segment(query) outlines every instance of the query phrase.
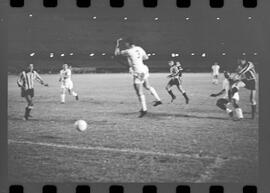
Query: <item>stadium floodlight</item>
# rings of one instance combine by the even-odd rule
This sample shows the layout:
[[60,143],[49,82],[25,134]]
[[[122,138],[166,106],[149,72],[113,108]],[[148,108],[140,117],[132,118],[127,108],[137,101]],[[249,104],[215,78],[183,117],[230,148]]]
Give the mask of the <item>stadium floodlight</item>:
[[202,57],[206,57],[206,53],[202,53],[201,57],[202,55]]
[[74,53],[70,53],[70,56],[74,55]]
[[102,53],[102,56],[105,56],[106,54],[107,53]]
[[152,53],[153,56],[157,55],[155,54],[157,53]]
[[35,52],[34,52],[30,54],[31,57],[35,55]]
[[64,52],[63,54],[59,55],[62,57],[65,56]]
[[196,55],[194,54],[196,53],[191,53],[192,56]]
[[156,21],[160,19],[158,18],[157,16],[155,19]]
[[175,53],[173,53],[172,52],[171,57],[175,57]]
[[190,20],[190,18],[188,17],[184,18],[187,20]]
[[225,54],[227,53],[222,53],[223,56],[227,55]]
[[151,56],[150,52],[149,54],[146,55]]
[[96,54],[92,53],[88,56],[92,56],[91,57],[95,55]]
[[54,53],[50,53],[50,58],[54,57]]
[[246,55],[246,53],[242,53],[242,55]]
[[33,14],[29,14],[29,17],[33,17]]
[[259,54],[255,52],[254,55],[258,55]]
[[98,18],[95,16],[92,17],[94,20]]
[[129,18],[125,17],[124,16],[124,20],[127,20]]
[[179,55],[180,54],[175,54],[175,57],[178,57]]
[[247,18],[250,20],[253,18],[250,16]]
[[219,20],[222,18],[218,17],[215,19]]

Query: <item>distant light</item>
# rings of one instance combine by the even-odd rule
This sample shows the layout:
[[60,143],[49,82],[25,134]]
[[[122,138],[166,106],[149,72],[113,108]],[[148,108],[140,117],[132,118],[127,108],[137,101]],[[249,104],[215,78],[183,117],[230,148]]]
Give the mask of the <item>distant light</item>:
[[33,15],[31,14],[29,14],[29,17],[33,17]]
[[102,56],[105,56],[106,54],[107,53],[102,53]]
[[184,19],[188,20],[191,18],[187,17]]
[[254,55],[258,55],[259,54],[255,52]]
[[50,53],[50,58],[54,57],[54,53]]
[[151,56],[150,52],[149,54],[146,55]]
[[124,16],[124,20],[127,20],[129,18],[125,17]]
[[179,55],[180,54],[175,54],[175,57],[178,57]]
[[220,20],[220,17],[215,18],[218,20]]
[[70,53],[70,56],[74,55],[74,53]]
[[157,55],[155,54],[157,53],[152,53],[153,56]]
[[30,54],[31,57],[35,55],[34,51],[33,53]]
[[160,19],[158,18],[157,16],[155,19],[156,21]]
[[196,53],[191,53],[192,56],[196,55],[194,54]]
[[222,53],[223,56],[227,55],[225,54],[227,53]]
[[62,57],[66,55],[64,54],[59,55]]
[[246,55],[246,53],[242,53],[242,55]]
[[95,17],[94,15],[93,19],[97,19],[96,15]]
[[205,57],[206,57],[206,53],[204,53],[200,56]]
[[88,56],[92,56],[91,57],[95,55],[96,54],[92,53]]
[[172,52],[171,57],[176,57],[174,52],[173,54]]
[[250,20],[253,18],[250,16],[247,18]]

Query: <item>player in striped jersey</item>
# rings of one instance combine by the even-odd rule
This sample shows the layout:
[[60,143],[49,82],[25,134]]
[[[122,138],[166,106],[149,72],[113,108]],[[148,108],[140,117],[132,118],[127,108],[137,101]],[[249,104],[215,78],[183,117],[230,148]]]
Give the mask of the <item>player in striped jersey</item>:
[[31,117],[30,113],[33,108],[34,87],[34,80],[38,81],[41,85],[48,86],[48,84],[44,83],[43,79],[40,76],[34,69],[34,65],[33,64],[29,64],[28,69],[25,71],[23,71],[21,72],[17,81],[17,85],[21,88],[21,97],[25,98],[27,102],[27,105],[25,109],[24,119],[27,120]]
[[170,75],[167,77],[171,79],[170,80],[167,85],[166,88],[167,92],[170,94],[171,98],[171,102],[173,102],[176,98],[176,97],[172,91],[171,87],[172,88],[175,85],[182,94],[184,97],[187,105],[189,103],[189,99],[185,91],[182,87],[182,73],[183,69],[180,62],[173,63],[175,62],[173,61],[169,61],[168,63],[170,67]]
[[234,94],[238,94],[238,92],[241,87],[245,87],[246,89],[250,90],[250,99],[252,114],[252,119],[256,118],[255,117],[256,111],[256,101],[255,97],[256,93],[256,73],[254,64],[252,62],[248,61],[245,59],[239,59],[238,61],[239,65],[237,71],[237,75],[239,79],[232,87],[232,94],[234,98]]

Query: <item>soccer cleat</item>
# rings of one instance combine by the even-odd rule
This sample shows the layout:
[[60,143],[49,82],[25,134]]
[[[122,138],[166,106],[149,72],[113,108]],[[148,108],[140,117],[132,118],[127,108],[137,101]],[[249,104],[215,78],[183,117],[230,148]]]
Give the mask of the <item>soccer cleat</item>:
[[79,98],[77,94],[75,97],[78,102]]
[[171,103],[173,103],[173,102],[176,98],[176,96],[172,96]]
[[144,117],[147,113],[147,111],[145,111],[141,110],[140,113],[139,118],[140,118]]
[[157,106],[162,104],[162,102],[160,101],[155,101],[153,105],[153,106]]
[[24,115],[26,116],[23,117],[23,121],[24,119],[25,121],[29,119],[29,116]]
[[186,104],[190,103],[189,102],[189,98],[186,98]]

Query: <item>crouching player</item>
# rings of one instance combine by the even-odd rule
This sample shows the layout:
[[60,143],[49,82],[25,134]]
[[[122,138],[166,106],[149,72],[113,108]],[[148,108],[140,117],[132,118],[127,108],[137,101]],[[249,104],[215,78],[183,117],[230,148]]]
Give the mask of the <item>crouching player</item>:
[[224,111],[231,117],[233,117],[233,112],[228,106],[231,101],[235,99],[231,99],[231,86],[232,80],[231,80],[229,72],[225,71],[224,72],[224,77],[225,79],[223,81],[223,87],[221,91],[218,93],[209,95],[212,97],[216,97],[222,95],[223,95],[223,97],[218,99],[216,103],[217,106]]
[[24,120],[28,120],[31,116],[30,113],[33,108],[34,87],[34,80],[38,81],[41,85],[48,86],[48,84],[44,83],[44,82],[38,73],[34,70],[34,65],[30,63],[27,69],[27,70],[21,72],[17,81],[17,85],[21,88],[21,97],[25,98],[27,103],[27,105],[25,109]]
[[120,41],[123,39],[121,38],[117,40],[114,54],[117,56],[121,55],[126,57],[128,61],[130,72],[133,76],[133,85],[140,102],[142,107],[140,111],[140,113],[139,117],[144,117],[147,113],[147,108],[145,96],[143,92],[143,87],[148,90],[149,90],[151,94],[155,97],[156,101],[154,102],[153,106],[157,106],[162,104],[161,100],[156,91],[152,86],[150,86],[148,78],[149,76],[149,71],[148,67],[144,64],[144,60],[148,60],[148,57],[144,49],[138,46],[134,45],[133,41],[130,39],[126,39],[124,42],[125,49],[124,50],[120,50],[119,45],[120,47]]
[[171,102],[173,102],[176,98],[176,97],[172,91],[173,90],[171,88],[175,85],[182,94],[184,96],[186,104],[190,103],[189,102],[189,99],[185,91],[182,87],[182,74],[183,68],[181,66],[180,62],[176,62],[174,65],[174,61],[169,61],[170,71],[170,75],[167,77],[171,79],[170,80],[167,85],[166,88],[167,91],[171,97]]
[[59,82],[61,82],[61,102],[62,104],[66,102],[65,101],[66,90],[68,90],[69,94],[74,96],[76,100],[79,100],[78,94],[77,93],[73,91],[73,83],[71,79],[71,70],[68,66],[67,64],[63,64],[63,68],[60,72],[60,77]]
[[255,117],[256,111],[256,101],[255,97],[256,93],[256,73],[254,65],[252,62],[248,61],[245,59],[239,59],[238,61],[239,65],[236,74],[239,78],[239,80],[235,82],[232,86],[232,96],[237,95],[235,96],[239,96],[239,90],[241,87],[245,87],[246,89],[250,90],[250,97],[251,109],[252,119],[256,118]]

